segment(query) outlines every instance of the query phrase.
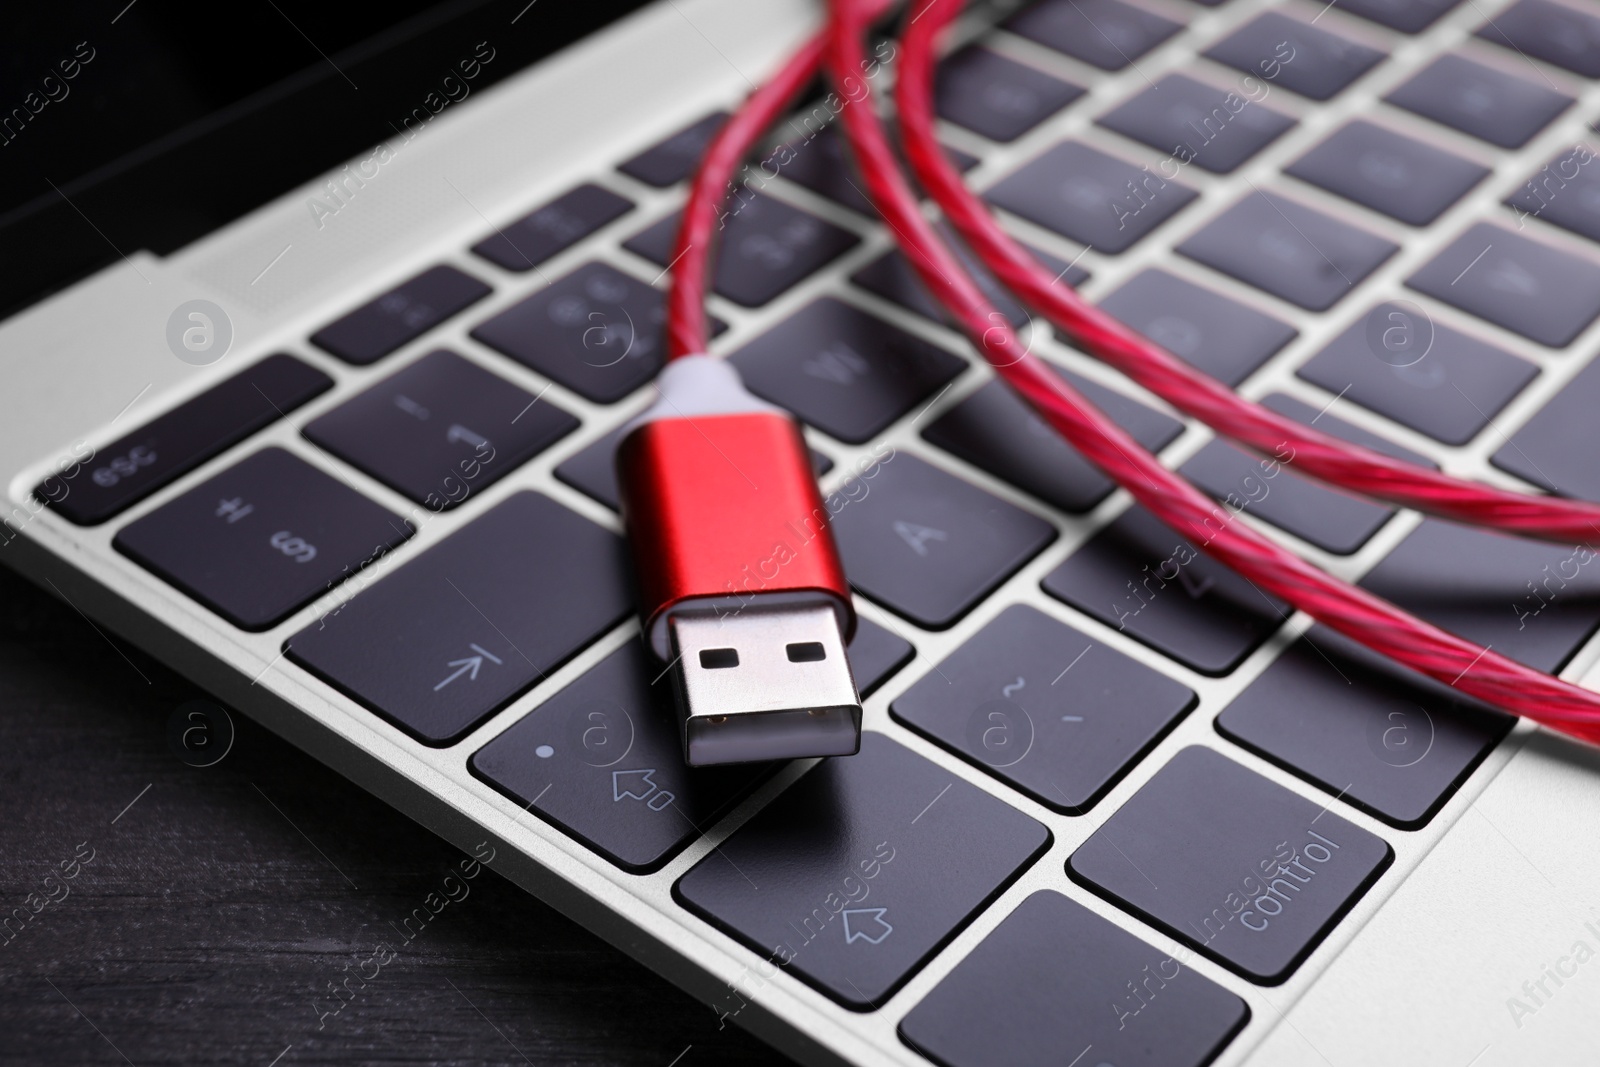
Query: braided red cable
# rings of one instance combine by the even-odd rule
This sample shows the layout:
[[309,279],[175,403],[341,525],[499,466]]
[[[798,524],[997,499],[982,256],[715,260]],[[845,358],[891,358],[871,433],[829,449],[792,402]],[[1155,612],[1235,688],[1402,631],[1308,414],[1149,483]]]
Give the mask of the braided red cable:
[[[1600,742],[1600,695],[1529,668],[1442,630],[1365,591],[1331,577],[1248,527],[1172,472],[1021,345],[1004,318],[991,307],[924,217],[896,162],[872,102],[869,86],[842,113],[842,124],[873,201],[925,285],[951,311],[972,342],[998,372],[1074,447],[1165,523],[1263,590],[1284,600],[1336,630],[1410,668],[1483,701],[1526,716],[1586,740]],[[841,87],[862,67],[862,35],[870,18],[865,0],[833,0],[827,64]]]
[[1279,460],[1288,446],[1296,469],[1346,490],[1467,524],[1568,544],[1600,543],[1600,504],[1513,492],[1413,465],[1328,435],[1257,405],[1157,346],[1057,282],[1029,252],[1008,235],[948,161],[936,140],[932,87],[938,35],[961,11],[965,0],[931,0],[905,30],[896,95],[908,162],[955,228],[1002,284],[1072,337],[1078,345],[1172,405],[1224,435]]

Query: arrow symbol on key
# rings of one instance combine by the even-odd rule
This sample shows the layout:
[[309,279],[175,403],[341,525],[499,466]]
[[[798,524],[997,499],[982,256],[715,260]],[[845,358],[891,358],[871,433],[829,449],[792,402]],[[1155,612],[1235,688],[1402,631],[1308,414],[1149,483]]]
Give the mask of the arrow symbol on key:
[[[864,909],[849,909],[842,912],[846,944],[861,940],[873,945],[879,944],[893,931],[893,927],[884,918],[887,908],[866,908]],[[875,925],[870,930],[861,928],[870,920]],[[853,928],[852,916],[857,917]]]
[[[623,799],[647,800],[658,788],[653,780],[654,768],[617,771],[613,772],[613,783],[614,801],[619,802]],[[643,791],[635,792],[636,788]]]
[[472,642],[469,646],[474,654],[465,658],[449,661],[448,666],[458,668],[432,688],[436,693],[464,674],[469,674],[469,681],[475,681],[484,660],[487,659],[498,665],[504,663],[501,659]]

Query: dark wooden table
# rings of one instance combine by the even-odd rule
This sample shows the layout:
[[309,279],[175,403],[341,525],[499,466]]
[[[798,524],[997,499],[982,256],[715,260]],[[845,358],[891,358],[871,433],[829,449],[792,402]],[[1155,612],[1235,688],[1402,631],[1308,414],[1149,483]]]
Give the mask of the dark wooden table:
[[[238,714],[232,750],[215,766],[191,767],[168,742],[169,722],[178,707],[205,694],[128,645],[112,643],[73,610],[0,567],[0,916],[10,917],[0,936],[0,1064],[102,1065],[513,1064],[634,1064],[661,1067],[782,1061],[772,1050],[733,1026],[719,1030],[717,1015],[487,869],[409,943],[391,928],[435,891],[463,854]],[[355,999],[336,1001],[329,988],[361,973],[347,984]],[[396,953],[385,965],[369,962],[383,943]]]

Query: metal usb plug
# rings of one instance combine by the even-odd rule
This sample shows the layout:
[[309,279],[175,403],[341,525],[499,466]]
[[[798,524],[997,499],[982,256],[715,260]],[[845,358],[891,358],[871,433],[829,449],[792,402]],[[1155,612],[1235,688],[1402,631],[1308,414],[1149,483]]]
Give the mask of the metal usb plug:
[[678,662],[678,692],[687,762],[693,766],[817,756],[851,755],[858,751],[862,711],[836,612],[824,603],[801,606],[764,608],[754,605],[734,615],[675,613],[668,622]]

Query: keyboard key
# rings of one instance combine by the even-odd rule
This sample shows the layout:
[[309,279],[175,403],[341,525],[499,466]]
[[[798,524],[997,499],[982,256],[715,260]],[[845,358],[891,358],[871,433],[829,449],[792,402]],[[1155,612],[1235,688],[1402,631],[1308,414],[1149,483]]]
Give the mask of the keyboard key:
[[[1203,674],[1222,676],[1232,671],[1288,618],[1290,607],[1205,555],[1137,504],[1096,535],[1043,580],[1044,591]],[[1227,513],[1219,507],[1219,523]]]
[[1066,1064],[1076,1049],[1090,1067],[1200,1067],[1211,1062],[1250,1017],[1241,998],[1055,891],[1041,890],[1028,897],[903,1019],[898,1030],[904,1042],[946,1067],[1036,1067],[1043,1064]]
[[1207,57],[1315,100],[1328,100],[1384,59],[1385,53],[1274,11],[1262,14],[1204,53]]
[[[1472,439],[1539,373],[1537,366],[1475,338],[1430,321],[1414,303],[1379,304],[1298,370],[1297,376],[1445,443],[1458,446]],[[1402,334],[1409,339],[1405,346],[1392,351],[1384,342]]]
[[[1180,473],[1210,495],[1247,509],[1251,514],[1329,552],[1344,556],[1358,551],[1395,513],[1395,509],[1335,489],[1296,472],[1292,465],[1278,464],[1221,439],[1214,439],[1181,466]],[[1265,407],[1328,434],[1430,469],[1438,469],[1431,460],[1289,397],[1275,393],[1261,401]]]
[[387,293],[326,326],[311,336],[311,342],[356,366],[370,364],[415,339],[489,294],[492,289],[480,281],[450,266],[440,265],[425,271]]
[[847,654],[860,696],[864,699],[877,689],[890,677],[914,658],[915,648],[903,638],[866,618],[858,615],[856,632],[847,646]]
[[1600,463],[1595,462],[1595,413],[1600,410],[1600,362],[1591,362],[1563,387],[1490,458],[1494,465],[1550,492],[1600,502]]
[[866,731],[856,756],[824,760],[748,821],[678,881],[674,894],[686,907],[848,1008],[867,1011],[880,1004],[1050,843],[1046,827],[877,732]]
[[[597,403],[613,403],[654,378],[663,363],[665,336],[665,298],[662,292],[604,263],[591,262],[472,329],[473,338]],[[714,318],[710,324],[713,337],[727,327]]]
[[711,140],[729,116],[726,112],[717,111],[701,119],[618,166],[618,170],[647,184],[661,188],[669,187],[687,178],[694,172]]
[[307,425],[303,432],[308,439],[412,499],[440,511],[459,505],[579,426],[577,419],[548,400],[541,400],[452,352],[441,350],[429,354]]
[[1411,225],[1422,226],[1430,223],[1491,173],[1489,168],[1370,123],[1357,121],[1343,127],[1288,167],[1284,172]]
[[333,387],[332,378],[288,355],[275,354],[183,403],[98,451],[75,471],[52,474],[33,493],[78,526],[99,524]]
[[468,765],[476,776],[626,870],[642,874],[659,868],[781,764],[755,764],[693,769],[684,764],[671,678],[637,640],[624,645],[572,684],[533,710],[473,755]]
[[404,541],[413,531],[403,519],[281,448],[262,449],[120,530],[112,542],[117,549],[241,629],[266,630],[341,581],[361,565]]
[[1590,548],[1541,543],[1428,518],[1361,579],[1361,586],[1446,630],[1549,674],[1560,670],[1600,624],[1600,565],[1589,567],[1596,555]]
[[935,104],[938,116],[997,142],[1011,142],[1083,95],[1084,89],[981,47],[970,47],[943,60],[938,67],[935,88]]
[[1566,346],[1600,314],[1600,264],[1493,225],[1477,223],[1441,253],[1405,281],[1408,286],[1554,349]]
[[1179,752],[1070,857],[1067,868],[1073,878],[1164,928],[1170,934],[1253,981],[1274,986],[1286,979],[1392,860],[1388,844],[1363,829],[1209,749],[1192,746]]
[[1500,12],[1478,30],[1478,37],[1509,49],[1521,56],[1541,59],[1583,76],[1591,78],[1600,77],[1600,18],[1574,7],[1545,0],[1521,0],[1512,6]]
[[1096,119],[1097,124],[1170,155],[1174,163],[1163,162],[1161,169],[1190,162],[1212,173],[1230,173],[1296,124],[1294,119],[1231,91],[1214,87],[1177,73],[1163,77],[1159,82]]
[[1070,141],[1061,143],[1000,181],[985,194],[987,200],[996,206],[1108,255],[1126,250],[1196,198],[1196,193],[1191,189],[1079,143]]
[[[715,292],[745,307],[762,306],[859,243],[858,236],[771,197],[745,189],[728,205],[715,270]],[[680,215],[675,213],[624,242],[625,248],[666,268],[671,261]]]
[[1322,627],[1316,627],[1283,654],[1218,716],[1217,727],[1224,735],[1375,816],[1405,830],[1424,826],[1492,747],[1508,732],[1515,719],[1463,698],[1457,690],[1416,675]]
[[913,456],[892,453],[828,498],[833,529],[850,582],[860,592],[929,630],[946,629],[1056,538],[1055,528],[1049,523]]
[[1462,0],[1340,0],[1339,9],[1401,32],[1411,34],[1421,33]]
[[1278,195],[1254,191],[1177,247],[1180,253],[1308,310],[1326,310],[1398,250],[1397,244]]
[[1259,311],[1163,271],[1146,269],[1103,300],[1100,308],[1191,365],[1230,386],[1236,386],[1298,335],[1297,329]]
[[1505,202],[1517,212],[1519,229],[1528,216],[1536,217],[1595,241],[1600,241],[1600,166],[1591,166],[1595,161],[1595,152],[1586,145],[1579,145],[1558,155],[1532,176]]
[[1518,149],[1573,103],[1572,98],[1549,87],[1454,55],[1444,55],[1386,96],[1385,101],[1500,147]]
[[[871,262],[850,277],[855,284],[886,299],[899,304],[931,320],[955,324],[953,320],[928,292],[902,253],[896,249]],[[942,222],[937,228],[949,239],[949,249],[966,268],[983,293],[1013,326],[1019,327],[1029,320],[1028,313]],[[1028,247],[1028,251],[1061,281],[1075,288],[1089,277],[1088,271],[1036,248]]]
[[[1067,443],[1004,383],[993,379],[933,422],[922,434],[926,440],[1064,511],[1081,514],[1095,507],[1113,491],[1114,484]],[[1183,431],[1182,422],[1081,376],[1057,370],[1069,383],[1151,451],[1160,451]]]
[[[617,447],[629,426],[624,423],[559,464],[553,471],[558,479],[616,511],[620,511],[620,492],[616,478],[615,455]],[[833,468],[833,461],[815,449],[810,449],[814,472],[819,478]]]
[[292,636],[286,646],[290,658],[426,744],[442,747],[455,741],[623,619],[632,610],[629,569],[623,540],[538,493],[522,492],[509,497],[415,559],[362,592],[326,618]]
[[[876,221],[878,216],[866,194],[864,181],[860,177],[843,139],[831,125],[790,141],[771,152],[760,169],[766,172],[776,171],[784,177]],[[979,163],[978,157],[944,145],[944,153],[960,171],[970,170]],[[806,115],[799,120],[809,128]]]
[[1003,23],[1006,29],[1102,69],[1113,71],[1125,68],[1181,30],[1182,24],[1116,0],[1041,0]]
[[790,409],[804,421],[845,442],[856,444],[868,441],[919,404],[924,403],[965,368],[964,361],[944,350],[839,300],[827,296],[808,305],[729,356],[748,388],[758,396]]
[[1082,815],[1196,703],[1195,694],[1184,686],[1027,606],[1009,607],[895,701],[890,712],[898,720],[1055,810]]
[[534,268],[633,209],[631,201],[593,183],[585,183],[522,218],[504,226],[472,247],[475,253],[509,271],[524,272]]

